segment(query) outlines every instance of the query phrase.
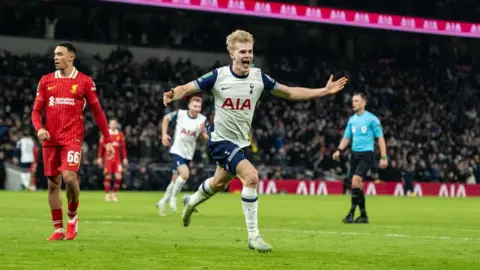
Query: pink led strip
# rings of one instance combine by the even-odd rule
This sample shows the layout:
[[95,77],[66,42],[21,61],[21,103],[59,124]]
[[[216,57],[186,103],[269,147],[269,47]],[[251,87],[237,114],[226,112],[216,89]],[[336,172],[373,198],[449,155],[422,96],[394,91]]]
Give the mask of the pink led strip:
[[338,9],[297,5],[272,2],[266,2],[247,0],[101,0],[103,1],[145,5],[212,12],[282,19],[322,23],[389,30],[451,36],[480,38],[480,23],[476,24],[467,22],[449,21],[405,16],[393,15]]

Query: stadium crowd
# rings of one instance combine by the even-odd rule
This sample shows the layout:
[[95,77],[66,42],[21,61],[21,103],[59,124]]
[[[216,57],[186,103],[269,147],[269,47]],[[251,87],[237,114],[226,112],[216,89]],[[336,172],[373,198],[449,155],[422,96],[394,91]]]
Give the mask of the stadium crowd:
[[[478,117],[480,74],[472,61],[461,56],[451,59],[450,54],[434,46],[429,45],[382,49],[376,54],[359,54],[354,61],[340,57],[338,52],[322,53],[325,45],[304,34],[310,27],[279,23],[290,33],[290,39],[296,41],[288,52],[278,41],[278,33],[272,30],[273,34],[260,36],[256,50],[267,60],[264,67],[265,71],[280,82],[291,85],[322,86],[330,73],[349,76],[349,86],[342,94],[317,101],[294,103],[265,95],[257,108],[252,131],[252,146],[248,154],[258,167],[261,179],[339,179],[348,175],[348,153],[339,164],[330,158],[337,146],[351,112],[350,99],[354,91],[364,92],[369,98],[367,109],[380,116],[387,141],[390,166],[385,170],[373,168],[369,178],[387,181],[399,181],[404,178],[422,181],[477,182],[480,177],[480,127]],[[169,153],[161,144],[161,121],[164,114],[177,108],[163,108],[162,93],[171,87],[192,80],[209,70],[192,64],[188,59],[176,61],[152,58],[142,63],[136,63],[129,49],[119,48],[105,58],[96,55],[93,60],[101,65],[89,65],[91,59],[81,59],[75,64],[78,68],[93,77],[99,90],[100,99],[108,118],[118,118],[126,135],[128,153],[131,164],[125,179],[124,187],[135,189],[159,189],[169,178]],[[42,75],[52,70],[51,55],[15,55],[0,49],[0,159],[12,160],[15,152],[15,143],[23,133],[31,133],[30,113],[34,98],[36,83]],[[111,39],[112,35],[100,33],[82,38],[96,41],[129,43],[170,48],[223,51],[224,33],[233,28],[231,20],[221,24],[212,23],[210,29],[201,23],[192,28],[198,14],[190,14],[183,20],[190,30],[162,27],[157,35],[153,35],[153,28],[134,26],[124,31],[124,38]],[[94,164],[99,133],[87,111],[82,174],[88,175],[84,188],[96,188],[100,183],[101,171]],[[197,146],[197,153],[192,163],[192,186],[203,181],[213,166],[202,143]],[[204,114],[213,119],[213,97],[204,92]],[[33,36],[40,36],[48,31],[38,24]],[[166,24],[174,12],[166,12],[161,16]],[[66,38],[66,34],[59,23],[58,36]],[[258,26],[257,34],[266,31],[266,26]],[[98,25],[101,21],[91,20],[88,24]],[[212,68],[224,63],[212,63]]]

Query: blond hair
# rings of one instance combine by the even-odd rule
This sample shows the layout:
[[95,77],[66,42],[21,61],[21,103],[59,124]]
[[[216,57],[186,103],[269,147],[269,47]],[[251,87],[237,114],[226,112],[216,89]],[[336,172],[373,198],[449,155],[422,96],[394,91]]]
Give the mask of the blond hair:
[[235,50],[235,46],[237,42],[244,43],[254,43],[254,39],[252,34],[246,31],[242,30],[237,30],[228,35],[226,39],[227,51],[231,52]]

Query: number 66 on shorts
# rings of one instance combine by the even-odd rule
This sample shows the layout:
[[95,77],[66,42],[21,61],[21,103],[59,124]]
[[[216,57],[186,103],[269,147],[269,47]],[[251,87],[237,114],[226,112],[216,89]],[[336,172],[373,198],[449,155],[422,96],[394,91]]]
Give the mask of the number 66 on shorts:
[[45,176],[54,176],[58,175],[63,171],[71,171],[78,172],[81,162],[81,146],[55,146],[51,147],[43,147],[43,156],[45,172]]

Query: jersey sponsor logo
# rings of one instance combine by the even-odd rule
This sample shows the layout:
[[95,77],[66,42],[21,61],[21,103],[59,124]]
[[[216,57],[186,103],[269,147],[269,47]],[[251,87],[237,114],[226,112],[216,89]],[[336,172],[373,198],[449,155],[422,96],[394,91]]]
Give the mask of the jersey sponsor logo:
[[180,130],[180,134],[187,136],[189,136],[196,137],[197,135],[197,131],[195,131],[187,130],[183,128],[183,129]]
[[121,144],[117,141],[113,141],[112,144],[114,147],[119,147],[120,145]]
[[72,84],[71,93],[74,94],[75,94],[77,90],[78,86],[78,84],[74,84],[73,86]]
[[62,105],[67,105],[74,106],[75,104],[75,99],[71,98],[62,98],[58,97],[56,98],[52,96],[49,99],[49,106]]
[[222,106],[223,109],[238,110],[251,110],[251,102],[249,98],[245,99],[237,98],[235,101],[230,98],[226,98]]

